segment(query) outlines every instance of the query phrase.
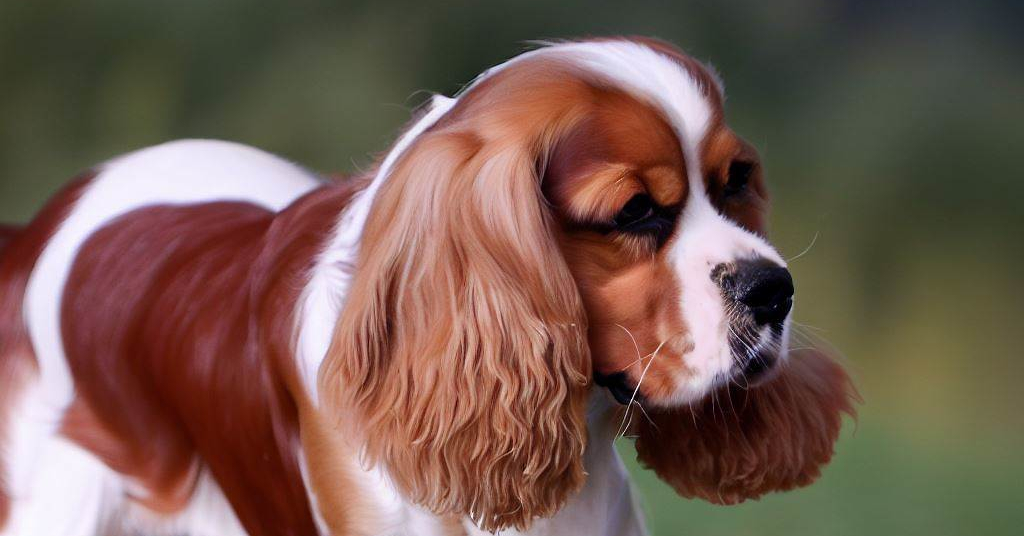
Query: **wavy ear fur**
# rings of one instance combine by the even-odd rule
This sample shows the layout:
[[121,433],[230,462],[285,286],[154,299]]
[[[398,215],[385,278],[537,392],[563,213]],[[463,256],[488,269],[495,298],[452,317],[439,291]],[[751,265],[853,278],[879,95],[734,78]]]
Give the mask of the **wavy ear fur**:
[[842,413],[854,415],[852,404],[857,395],[845,371],[825,354],[815,350],[792,351],[789,361],[776,377],[765,384],[745,390],[733,385],[696,405],[672,410],[648,410],[652,423],[640,418],[634,421],[638,459],[684,497],[696,497],[718,504],[735,504],[774,491],[784,491],[808,485],[818,478],[821,467],[830,460],[841,427]]
[[537,168],[540,149],[522,141],[485,141],[470,132],[441,129],[424,134],[401,159],[375,199],[365,230],[353,282],[319,381],[325,401],[341,414],[353,416],[364,440],[366,461],[380,464],[405,496],[439,514],[469,515],[482,529],[527,528],[535,517],[552,515],[583,482],[582,454],[586,437],[583,413],[590,368],[583,309],[574,283],[553,237],[552,222],[541,196]]

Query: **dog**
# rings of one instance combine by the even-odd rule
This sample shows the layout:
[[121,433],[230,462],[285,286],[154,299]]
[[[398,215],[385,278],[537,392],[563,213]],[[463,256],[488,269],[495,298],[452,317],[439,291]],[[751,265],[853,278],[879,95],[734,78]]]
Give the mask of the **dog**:
[[787,348],[794,286],[785,261],[766,239],[767,190],[757,152],[724,123],[722,83],[711,70],[665,42],[639,37],[549,43],[486,71],[453,98],[435,96],[371,172],[332,182],[277,156],[229,142],[190,139],[143,149],[93,167],[56,195],[27,226],[3,231],[0,249],[0,535],[69,536],[101,534],[276,535],[427,535],[474,534],[640,535],[646,533],[623,465],[611,444],[617,435],[635,436],[638,459],[682,495],[727,505],[810,484],[826,465],[855,392],[844,370],[822,352]]

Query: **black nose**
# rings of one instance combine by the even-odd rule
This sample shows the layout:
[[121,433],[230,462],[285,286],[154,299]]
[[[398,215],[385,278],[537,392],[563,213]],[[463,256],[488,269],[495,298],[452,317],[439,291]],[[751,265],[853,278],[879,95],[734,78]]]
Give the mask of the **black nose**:
[[779,324],[785,320],[792,307],[794,291],[793,281],[790,273],[787,269],[766,261],[740,261],[737,265],[732,281],[733,287],[730,293],[737,301],[749,307],[756,323],[760,325]]

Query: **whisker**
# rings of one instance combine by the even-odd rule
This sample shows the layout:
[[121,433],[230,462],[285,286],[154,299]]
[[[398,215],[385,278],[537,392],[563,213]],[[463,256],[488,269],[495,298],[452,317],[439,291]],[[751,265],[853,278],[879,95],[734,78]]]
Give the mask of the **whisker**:
[[[730,338],[735,337],[744,347],[747,356],[751,356],[754,350],[748,343],[746,338],[737,333],[730,323],[728,327]],[[730,375],[729,382],[744,390],[749,389],[749,382],[744,375],[739,376],[744,379],[745,385],[738,383],[737,378]],[[733,364],[742,367],[742,363],[739,358],[730,352]]]
[[[716,411],[718,404],[717,405],[718,399],[718,395],[719,389],[715,389],[712,393],[712,398],[711,402],[712,406],[712,418],[717,420],[717,411]],[[723,419],[724,424],[724,410],[722,413]]]
[[658,426],[655,423],[650,417],[639,401],[637,401],[636,404],[637,406],[651,425],[653,426],[655,430],[659,430]]
[[[630,399],[629,405],[627,407],[627,415],[631,414],[630,410],[644,380],[649,369],[655,360],[659,351],[668,342],[668,338],[660,343],[653,353],[651,359],[643,370]],[[627,428],[625,427],[625,423],[624,421],[623,426],[616,436],[623,434]]]
[[801,253],[793,257],[785,260],[789,263],[800,258],[808,253],[813,247],[818,239],[820,235],[820,231],[816,231],[815,234],[810,243]]
[[825,329],[816,327],[811,325],[802,323],[795,320],[791,320],[792,326],[820,332],[825,332]]
[[651,354],[646,355],[648,356],[642,356],[637,342],[634,336],[629,329],[624,326],[617,323],[613,325],[615,325],[623,330],[630,338],[634,346],[638,358],[617,371],[617,372],[621,372],[638,363],[641,363],[643,359],[650,356]]
[[625,432],[628,430],[632,422],[632,412],[630,411],[632,404],[627,408],[624,417],[624,422],[628,418],[628,420],[622,424],[622,428],[616,433],[614,437],[624,437]]
[[622,372],[637,364],[642,363],[643,360],[652,357],[652,352],[648,354],[643,356],[631,362],[623,367],[616,370],[615,372]]

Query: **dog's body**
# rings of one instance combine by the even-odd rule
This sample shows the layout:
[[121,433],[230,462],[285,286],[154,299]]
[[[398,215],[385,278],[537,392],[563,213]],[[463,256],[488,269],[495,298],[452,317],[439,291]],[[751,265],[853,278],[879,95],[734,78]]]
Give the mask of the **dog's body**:
[[[532,534],[643,535],[643,524],[612,440],[625,427],[639,435],[640,458],[682,494],[727,503],[809,483],[830,455],[850,390],[842,370],[817,354],[789,359],[784,380],[741,392],[728,383],[786,360],[785,338],[792,287],[765,305],[722,285],[746,276],[738,270],[753,257],[759,286],[784,263],[761,237],[762,218],[740,198],[729,198],[716,216],[704,194],[702,162],[745,154],[728,131],[707,134],[721,119],[711,77],[662,43],[611,43],[553,46],[488,72],[458,99],[436,98],[369,177],[331,182],[257,149],[225,142],[181,141],[142,150],[100,165],[61,192],[23,229],[0,229],[0,533],[4,536],[172,535],[371,535]],[[607,196],[580,193],[582,161],[588,178],[609,147],[595,144],[588,115],[612,109],[610,132],[655,138],[615,158],[614,188]],[[648,102],[581,77],[585,69],[632,68],[631,60],[685,89]],[[745,399],[723,423],[714,412],[703,422],[699,407],[714,388]],[[625,421],[607,391],[589,388],[592,351],[595,370],[624,404],[649,403],[648,412]],[[719,293],[743,305],[742,317],[693,312],[693,295],[721,308]],[[719,344],[727,320],[751,354],[734,365],[736,341]],[[635,187],[628,165],[655,166],[658,177]],[[647,235],[651,217],[678,220],[682,230]],[[706,126],[669,126],[683,111],[701,116]],[[579,215],[619,210],[623,212],[586,228]],[[541,213],[539,179],[560,214]],[[521,84],[544,84],[560,98],[540,99]],[[602,295],[623,285],[634,296]],[[680,287],[679,279],[695,271],[694,283]],[[637,214],[636,203],[658,204]],[[649,194],[621,195],[642,186]],[[610,147],[633,144],[611,137]]]
[[[187,534],[194,536],[313,534],[318,530],[303,478],[298,406],[309,402],[291,352],[292,322],[302,280],[314,264],[320,245],[351,200],[355,184],[323,182],[311,173],[254,149],[220,141],[180,141],[144,150],[99,167],[56,198],[43,215],[59,212],[70,225],[55,229],[50,218],[35,221],[13,238],[12,253],[42,248],[39,260],[14,255],[0,257],[5,292],[16,292],[17,281],[28,280],[24,314],[37,335],[64,343],[52,349],[67,360],[39,360],[39,378],[2,379],[12,396],[6,409],[12,422],[4,461],[10,480],[11,521],[4,535]],[[588,454],[592,484],[577,499],[586,517],[566,508],[560,517],[538,523],[531,534],[565,534],[568,527],[591,534],[642,534],[625,475],[608,439],[612,409],[597,392],[591,419],[598,438]],[[359,495],[381,534],[462,534],[462,521],[437,518],[401,500],[377,472],[367,470],[343,494]],[[3,372],[33,367],[30,353],[7,351]],[[60,327],[57,333],[44,334],[47,327]]]
[[[21,241],[46,239],[36,262],[8,253],[3,260],[34,268],[31,273],[5,273],[5,284],[28,277],[23,313],[33,344],[40,378],[18,387],[23,391],[11,414],[15,423],[5,458],[12,502],[11,534],[60,534],[49,525],[62,518],[77,520],[82,535],[109,525],[131,503],[155,512],[182,510],[196,483],[219,474],[220,487],[262,489],[260,494],[238,494],[230,499],[241,518],[256,516],[265,534],[308,534],[314,530],[292,445],[297,442],[296,408],[271,370],[276,367],[272,348],[255,339],[269,334],[252,330],[251,318],[275,289],[257,280],[256,262],[272,262],[277,249],[268,243],[276,211],[319,185],[313,176],[253,149],[217,142],[180,142],[136,153],[100,167],[46,209],[65,213],[64,224],[48,232],[26,236],[45,222],[33,222],[11,248],[39,248]],[[188,524],[226,518],[198,512],[182,526],[201,534],[221,534],[222,528],[206,532]],[[210,486],[209,501],[216,502],[217,486]],[[3,358],[30,359],[24,351]],[[211,413],[209,404],[227,411]]]

